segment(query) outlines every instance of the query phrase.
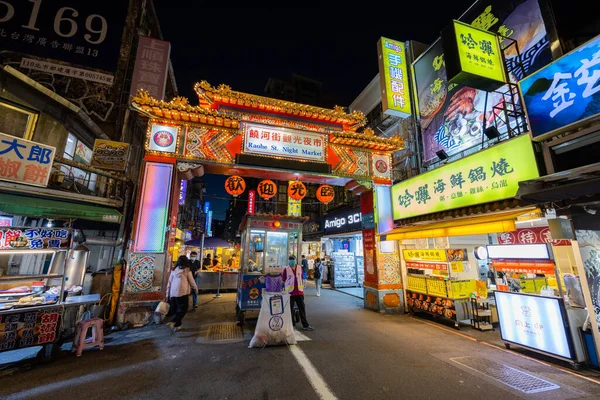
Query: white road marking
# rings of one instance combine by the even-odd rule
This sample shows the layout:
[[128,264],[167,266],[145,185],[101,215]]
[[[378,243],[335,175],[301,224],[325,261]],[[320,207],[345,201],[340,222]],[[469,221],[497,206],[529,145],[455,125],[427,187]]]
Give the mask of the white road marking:
[[294,330],[294,334],[297,342],[298,341],[311,341],[311,339],[297,330],[295,328]]
[[337,400],[337,398],[330,389],[323,378],[299,346],[295,345],[288,346],[292,354],[301,367],[311,385],[321,400]]

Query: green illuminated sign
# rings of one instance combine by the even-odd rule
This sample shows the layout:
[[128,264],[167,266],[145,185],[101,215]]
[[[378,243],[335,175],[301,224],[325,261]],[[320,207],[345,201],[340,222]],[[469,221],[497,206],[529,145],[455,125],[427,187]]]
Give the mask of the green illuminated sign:
[[442,37],[447,76],[447,80],[452,83],[461,84],[482,90],[493,91],[500,87],[507,82],[506,68],[500,43],[497,34],[475,28],[470,25],[454,20],[451,25],[442,32]]
[[519,181],[533,179],[539,176],[531,141],[529,135],[524,135],[480,152],[406,181],[400,182],[392,187],[393,213],[394,220],[432,213],[446,210],[510,198],[516,196]]
[[506,77],[504,71],[504,64],[502,61],[502,55],[498,39],[495,34],[477,29],[469,25],[455,21],[455,31],[461,65],[463,71],[497,81],[506,82]]
[[410,91],[408,81],[406,56],[404,43],[392,40],[382,37],[378,42],[378,56],[379,62],[380,82],[382,93],[382,107],[384,113],[400,117],[407,117],[411,115]]

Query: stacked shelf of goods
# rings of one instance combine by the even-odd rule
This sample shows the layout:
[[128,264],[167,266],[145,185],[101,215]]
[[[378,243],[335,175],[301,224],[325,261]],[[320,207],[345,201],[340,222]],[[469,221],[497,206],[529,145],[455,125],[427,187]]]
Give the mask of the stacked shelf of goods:
[[334,283],[335,287],[353,287],[358,285],[358,281],[356,263],[355,255],[351,252],[346,253],[342,252],[336,252],[331,255],[334,262]]

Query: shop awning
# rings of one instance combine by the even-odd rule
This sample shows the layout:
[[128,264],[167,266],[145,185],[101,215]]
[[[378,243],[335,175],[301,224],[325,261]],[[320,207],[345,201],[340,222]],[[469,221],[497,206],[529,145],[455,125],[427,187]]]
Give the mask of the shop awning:
[[516,197],[528,204],[542,204],[556,202],[563,202],[567,205],[584,204],[599,201],[600,185],[600,163],[594,164],[569,170],[556,173],[531,180],[519,182],[519,189]]
[[13,195],[0,193],[0,211],[6,214],[55,219],[81,219],[104,222],[115,223],[120,223],[122,216],[117,210],[109,208],[59,201],[45,199],[26,196]]
[[381,235],[381,240],[397,240],[459,236],[484,234],[510,232],[516,230],[516,226],[515,221],[518,216],[535,211],[535,207],[518,209],[507,212],[499,212],[482,216],[450,220],[427,224],[409,226],[394,229]]

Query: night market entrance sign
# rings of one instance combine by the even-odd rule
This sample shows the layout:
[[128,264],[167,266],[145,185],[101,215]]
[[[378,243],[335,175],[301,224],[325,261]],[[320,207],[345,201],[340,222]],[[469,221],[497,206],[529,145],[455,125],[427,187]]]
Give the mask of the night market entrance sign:
[[529,134],[516,138],[421,175],[412,179],[398,183],[392,187],[393,211],[393,216],[395,220],[510,198],[515,196],[519,187],[518,182],[539,177],[537,166]]
[[232,91],[224,85],[214,88],[202,81],[195,88],[200,100],[200,106],[191,106],[185,98],[175,98],[169,103],[152,98],[143,89],[133,100],[132,105],[136,110],[150,118],[146,142],[146,155],[173,158],[178,162],[197,163],[202,165],[205,172],[229,175],[231,168],[239,169],[238,175],[254,177],[256,173],[247,168],[276,170],[268,177],[279,180],[298,180],[298,172],[309,172],[300,179],[310,182],[343,185],[352,180],[384,185],[392,185],[391,155],[405,147],[401,137],[389,138],[376,137],[371,129],[358,132],[366,123],[366,117],[360,112],[347,113],[341,108],[327,109]]

